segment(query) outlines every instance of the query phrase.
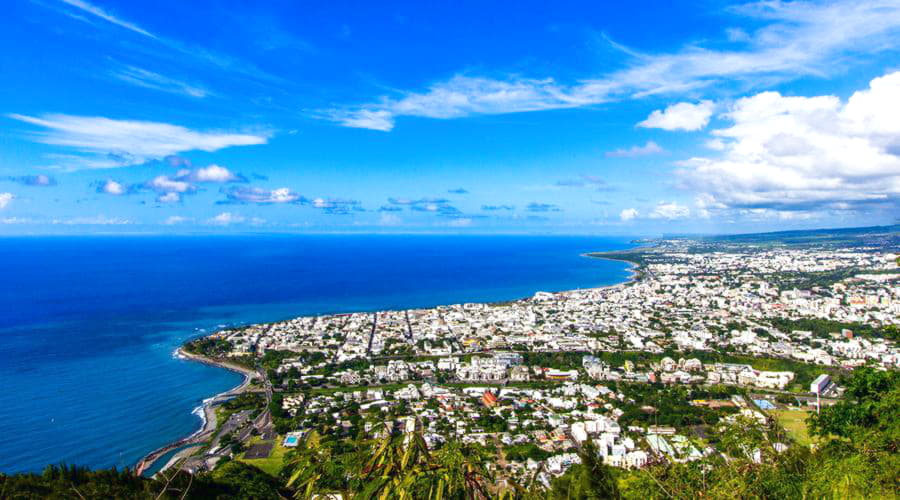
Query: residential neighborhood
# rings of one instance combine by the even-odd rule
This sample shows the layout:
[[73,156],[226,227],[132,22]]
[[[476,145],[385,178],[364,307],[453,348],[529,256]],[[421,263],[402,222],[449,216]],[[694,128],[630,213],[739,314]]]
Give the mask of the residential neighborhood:
[[[421,309],[314,316],[222,330],[206,338],[220,347],[219,356],[237,363],[261,359],[274,390],[272,420],[282,449],[296,448],[310,431],[342,436],[420,433],[430,449],[452,440],[473,443],[496,453],[495,473],[512,481],[535,477],[546,485],[580,460],[578,452],[588,440],[607,465],[633,470],[659,461],[688,462],[719,452],[710,434],[737,423],[777,421],[787,415],[803,415],[835,402],[844,394],[838,377],[863,364],[885,370],[900,367],[900,350],[894,342],[900,322],[900,271],[897,254],[872,248],[756,248],[719,246],[712,251],[685,240],[671,240],[624,255],[599,255],[634,262],[634,279],[617,286],[556,292],[538,292],[531,297],[499,304],[465,303]],[[796,438],[785,437],[778,449],[798,444]]]

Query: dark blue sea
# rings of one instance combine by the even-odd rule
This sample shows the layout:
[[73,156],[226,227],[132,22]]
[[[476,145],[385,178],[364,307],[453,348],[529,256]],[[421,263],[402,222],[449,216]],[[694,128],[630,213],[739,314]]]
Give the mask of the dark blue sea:
[[571,237],[492,236],[259,235],[255,236],[148,236],[36,237],[0,238],[0,472],[38,471],[50,463],[74,463],[96,467],[132,467],[145,453],[195,431],[202,424],[194,411],[204,399],[240,383],[239,374],[175,358],[173,352],[184,341],[226,325],[275,320],[310,314],[420,307],[463,302],[508,300],[548,291],[607,285],[624,281],[629,274],[624,263],[581,257],[583,252],[629,248],[628,239]]

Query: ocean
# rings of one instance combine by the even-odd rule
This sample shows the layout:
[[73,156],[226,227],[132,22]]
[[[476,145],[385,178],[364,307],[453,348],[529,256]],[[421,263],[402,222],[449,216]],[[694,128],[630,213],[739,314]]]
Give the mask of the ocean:
[[390,235],[254,235],[250,236],[117,236],[0,238],[0,472],[39,471],[48,464],[65,462],[95,467],[131,467],[147,452],[196,431],[201,421],[194,411],[202,400],[239,384],[239,374],[176,358],[173,351],[185,341],[224,326],[285,319],[301,315],[423,307],[453,303],[510,300],[535,293],[616,284],[629,277],[626,263],[581,257],[584,252],[631,248],[628,239],[583,237]]

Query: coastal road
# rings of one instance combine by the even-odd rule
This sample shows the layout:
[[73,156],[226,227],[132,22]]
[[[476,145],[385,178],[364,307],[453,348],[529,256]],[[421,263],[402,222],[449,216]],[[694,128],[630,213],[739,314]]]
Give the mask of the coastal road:
[[[134,468],[134,474],[140,476],[160,458],[176,448],[191,444],[198,444],[209,440],[215,433],[217,424],[214,412],[209,410],[215,405],[246,392],[254,392],[258,390],[251,387],[251,381],[260,376],[259,372],[242,367],[226,361],[221,361],[185,352],[180,348],[177,354],[190,360],[224,368],[242,373],[245,378],[239,386],[226,392],[222,393],[207,401],[204,405],[205,422],[203,427],[198,431],[186,437],[157,449],[151,452],[139,461]],[[264,382],[266,374],[262,374]]]

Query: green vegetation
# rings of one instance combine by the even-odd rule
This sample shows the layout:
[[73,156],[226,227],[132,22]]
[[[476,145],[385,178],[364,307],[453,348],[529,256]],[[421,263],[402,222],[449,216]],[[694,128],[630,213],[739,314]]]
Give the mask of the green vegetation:
[[817,287],[828,288],[835,284],[848,278],[850,278],[863,271],[858,268],[852,267],[847,268],[818,272],[786,272],[763,275],[766,282],[775,286],[781,290],[797,289],[804,290],[809,290]]
[[791,438],[800,445],[806,446],[810,445],[813,441],[809,434],[806,421],[809,415],[808,411],[788,410],[773,410],[769,412],[788,433]]
[[228,462],[220,466],[212,473],[193,476],[181,471],[159,479],[148,479],[136,476],[128,469],[120,471],[114,469],[92,471],[81,467],[64,465],[47,467],[41,474],[0,475],[0,498],[13,500],[45,498],[54,499],[96,499],[171,500],[188,498],[193,499],[281,499],[288,495],[279,482],[254,467],[236,462]]
[[761,245],[808,246],[854,247],[870,245],[872,241],[880,241],[881,245],[888,246],[895,244],[900,233],[900,225],[892,225],[888,226],[877,226],[861,228],[851,228],[808,230],[798,230],[751,234],[725,235],[707,237],[702,240],[711,244],[742,244],[751,243]]
[[[794,446],[779,454],[773,444],[779,441],[778,428],[772,425],[764,427],[748,422],[725,430],[720,439],[731,459],[727,460],[716,454],[699,461],[683,464],[660,464],[638,471],[626,473],[620,481],[625,498],[897,498],[900,490],[900,418],[900,372],[882,372],[864,368],[855,370],[847,382],[847,400],[822,410],[820,416],[812,415],[808,421],[810,433],[820,439],[818,447]],[[747,456],[746,450],[759,450],[762,459],[759,463]]]
[[525,462],[528,458],[537,461],[543,460],[552,455],[551,454],[532,443],[524,443],[526,444],[514,445],[505,448],[504,452],[507,460]]
[[226,359],[229,363],[248,368],[255,368],[256,364],[256,359],[253,355],[235,356],[227,356],[233,349],[232,343],[225,339],[210,337],[202,337],[186,343],[182,348],[187,353],[214,359]]
[[182,348],[188,353],[212,357],[218,357],[226,355],[233,350],[233,346],[231,342],[222,338],[202,337],[186,343]]
[[[284,499],[282,483],[254,466],[235,461],[229,461],[218,467],[212,473],[207,476],[215,485],[233,492],[231,496],[223,496],[225,498]],[[196,491],[191,494],[191,498],[210,498],[202,491]],[[221,495],[213,498],[223,498]]]
[[[664,386],[660,384],[619,384],[610,385],[612,389],[619,391],[637,402],[622,404],[621,408],[625,413],[618,419],[625,425],[660,425],[681,427],[699,425],[710,425],[718,422],[720,415],[735,412],[736,408],[722,408],[715,410],[702,406],[694,406],[689,403],[695,399],[710,399],[727,398],[739,392],[736,388],[721,386],[707,389],[693,388],[685,386]],[[647,404],[651,405],[652,411],[645,409]]]
[[900,330],[894,324],[880,328],[861,323],[850,323],[824,319],[814,318],[790,319],[776,318],[770,321],[774,327],[784,332],[790,332],[795,330],[810,331],[817,337],[826,338],[831,334],[840,332],[844,329],[849,329],[857,336],[873,338],[884,338],[900,342]]
[[[236,460],[255,467],[272,476],[277,478],[284,466],[284,458],[289,450],[283,446],[280,437],[276,437],[271,453],[268,458],[256,459],[247,459],[242,456]],[[251,446],[262,442],[258,437],[254,437],[247,445]]]
[[[451,441],[436,450],[428,450],[421,433],[349,437],[337,434],[310,432],[296,450],[283,454],[284,470],[261,470],[239,460],[222,463],[213,472],[192,476],[179,472],[159,480],[139,479],[127,471],[91,471],[76,467],[50,467],[41,474],[0,475],[0,498],[120,498],[124,499],[177,498],[315,498],[330,493],[340,493],[346,498],[537,499],[774,498],[898,498],[900,483],[900,372],[858,368],[845,381],[847,399],[808,417],[809,432],[817,441],[817,447],[795,446],[780,452],[775,444],[790,441],[773,419],[764,424],[740,418],[734,424],[711,426],[711,440],[724,455],[715,453],[692,463],[656,463],[638,471],[614,470],[602,465],[589,442],[581,450],[582,464],[571,468],[545,488],[534,480],[494,489],[497,474],[489,465],[497,459],[494,449]],[[529,456],[536,451],[526,446],[506,451],[508,456]],[[692,398],[696,393],[678,393],[692,389],[677,387],[667,398]],[[730,388],[704,389],[708,396],[725,396]]]

